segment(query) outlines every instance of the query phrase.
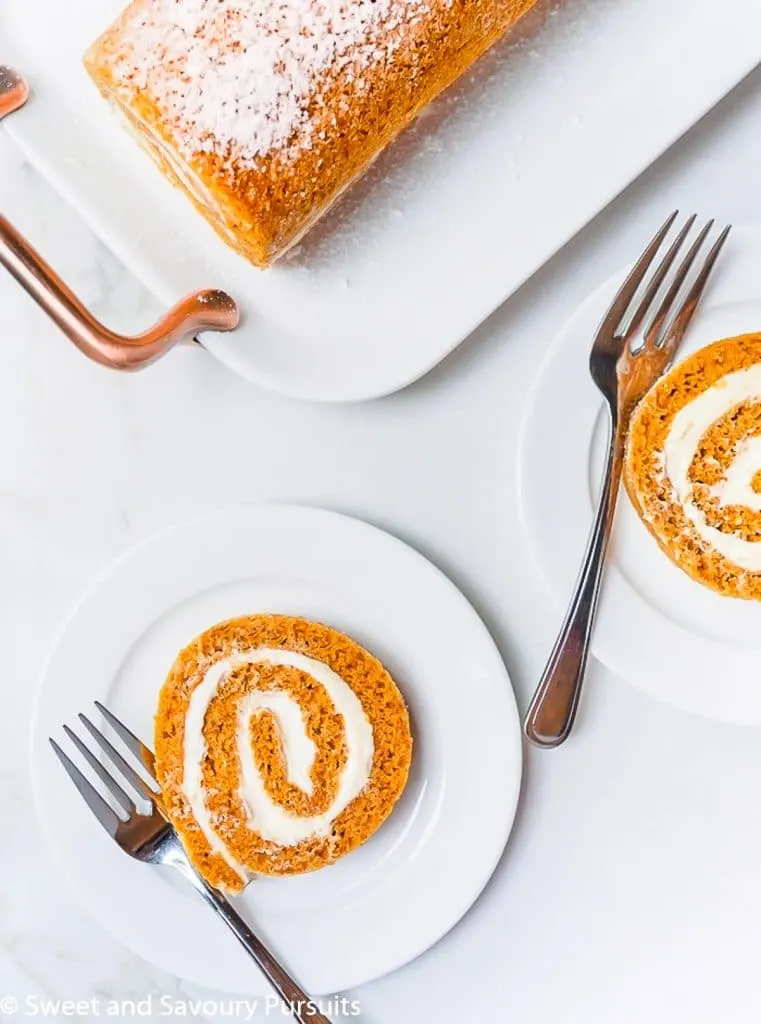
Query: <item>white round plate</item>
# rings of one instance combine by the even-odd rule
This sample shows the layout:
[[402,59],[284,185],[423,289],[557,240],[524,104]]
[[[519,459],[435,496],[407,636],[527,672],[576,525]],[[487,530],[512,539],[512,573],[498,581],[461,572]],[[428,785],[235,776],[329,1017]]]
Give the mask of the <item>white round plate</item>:
[[[667,559],[639,519],[622,488],[598,618],[591,651],[605,665],[655,697],[696,714],[738,724],[761,725],[761,603],[722,597],[690,579]],[[549,348],[528,401],[519,449],[518,484],[523,522],[542,576],[558,610],[566,607],[578,571],[592,519],[593,500],[598,490],[606,427],[601,399],[588,374],[588,357],[595,331],[624,276],[624,270],[610,279],[582,304]],[[716,339],[761,329],[761,226],[734,228],[680,354],[681,358]]]
[[32,729],[32,778],[41,821],[57,856],[96,919],[135,952],[173,974],[213,988],[261,995],[270,991],[262,975],[203,903],[160,871],[128,859],[97,824],[54,757],[47,740],[99,698],[142,737],[150,741],[158,690],[179,649],[205,628],[230,616],[263,611],[297,614],[332,624],[375,653],[388,667],[408,700],[415,739],[413,766],[407,789],[388,821],[368,843],[329,868],[300,877],[255,880],[239,899],[243,912],[309,991],[322,995],[353,987],[401,966],[431,946],[459,920],[481,892],[499,860],[512,824],[520,787],[522,748],[516,705],[504,664],[483,623],[453,584],[426,559],[392,536],[354,519],[324,510],[263,504],[207,516],[158,535],[124,555],[85,597],[59,635],[42,681]]

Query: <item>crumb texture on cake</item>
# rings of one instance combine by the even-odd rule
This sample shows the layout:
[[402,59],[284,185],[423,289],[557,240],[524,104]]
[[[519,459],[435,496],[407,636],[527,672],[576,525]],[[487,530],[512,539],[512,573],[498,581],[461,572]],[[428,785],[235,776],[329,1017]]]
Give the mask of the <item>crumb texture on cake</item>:
[[290,616],[254,615],[220,623],[199,636],[179,654],[161,690],[155,724],[156,771],[167,811],[196,867],[213,886],[238,892],[253,874],[282,875],[306,872],[326,866],[366,841],[383,823],[405,787],[411,761],[412,739],[406,706],[399,689],[381,663],[351,639],[327,626]]
[[125,115],[168,178],[184,190],[225,240],[258,265],[265,266],[292,245],[427,103],[451,83],[537,1],[533,0],[133,0],[118,20],[89,50],[84,62],[98,87]]
[[626,489],[642,520],[667,555],[690,576],[724,595],[761,601],[761,333],[719,340],[682,360],[656,383],[635,410],[628,435],[624,474]]

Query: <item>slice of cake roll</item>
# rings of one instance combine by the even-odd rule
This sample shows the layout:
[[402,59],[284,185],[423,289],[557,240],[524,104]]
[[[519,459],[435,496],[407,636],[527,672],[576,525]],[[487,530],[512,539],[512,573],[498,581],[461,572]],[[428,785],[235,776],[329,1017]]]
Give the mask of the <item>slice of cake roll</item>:
[[214,887],[240,891],[254,874],[285,875],[311,871],[330,864],[366,841],[387,818],[406,785],[411,760],[412,742],[408,713],[399,689],[380,662],[342,633],[304,619],[274,615],[257,615],[223,622],[202,634],[180,653],[162,689],[155,724],[156,771],[167,810],[196,868]]
[[134,0],[119,19],[92,47],[85,58],[86,68],[105,97],[121,111],[168,178],[186,192],[223,239],[257,265],[266,266],[294,243],[368,166],[377,155],[437,94],[448,86],[537,1],[533,0]]
[[749,599],[761,599],[761,333],[718,341],[683,360],[661,378],[641,402],[632,419],[626,452],[625,483],[631,499],[640,516],[667,555],[691,577],[725,595]]

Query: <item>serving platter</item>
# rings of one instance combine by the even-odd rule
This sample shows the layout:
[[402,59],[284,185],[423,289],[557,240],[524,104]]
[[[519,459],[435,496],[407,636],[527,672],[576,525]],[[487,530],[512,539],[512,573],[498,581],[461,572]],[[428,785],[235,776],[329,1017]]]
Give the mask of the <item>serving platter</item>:
[[0,60],[16,64],[33,83],[33,101],[4,124],[37,168],[80,210],[104,241],[157,296],[168,303],[197,288],[220,287],[232,293],[242,307],[243,324],[230,335],[208,334],[202,339],[210,352],[233,370],[267,388],[298,397],[321,400],[361,400],[390,393],[414,381],[436,365],[527,278],[761,60],[761,6],[742,0],[725,0],[719,13],[711,0],[542,0],[515,32],[433,107],[377,162],[369,174],[287,259],[268,272],[259,272],[226,248],[126,135],[93,88],[80,64],[84,49],[122,8],[124,0],[36,0],[4,0],[0,13]]

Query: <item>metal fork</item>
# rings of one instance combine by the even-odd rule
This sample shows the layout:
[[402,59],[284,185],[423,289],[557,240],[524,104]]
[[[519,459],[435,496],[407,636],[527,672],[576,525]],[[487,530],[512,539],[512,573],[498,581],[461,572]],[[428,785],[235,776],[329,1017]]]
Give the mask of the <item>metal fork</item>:
[[[568,737],[574,721],[582,685],[600,589],[605,554],[613,520],[623,464],[624,445],[631,415],[637,403],[672,363],[696,309],[717,258],[729,234],[730,226],[725,227],[711,248],[683,300],[676,305],[690,271],[714,223],[710,221],[701,229],[666,288],[667,277],[696,220],[695,214],[688,219],[653,272],[637,305],[633,302],[679,214],[677,210],[671,214],[642,254],[614,299],[599,328],[590,353],[589,371],[605,402],[609,415],[608,451],[598,507],[577,584],[564,621],[523,724],[526,736],[533,744],[546,748],[558,746]],[[655,311],[641,345],[636,344],[642,325],[655,306]],[[656,301],[666,286],[665,294],[656,308]]]
[[[117,813],[53,739],[49,741],[55,753],[90,809],[109,834],[128,855],[143,862],[176,868],[207,903],[222,919],[265,975],[300,1024],[330,1024],[329,1020],[293,979],[242,918],[223,894],[209,885],[193,867],[173,827],[167,818],[155,774],[153,753],[108,709],[96,700],[95,706],[134,757],[144,766],[151,782],[145,780],[84,713],[77,716],[94,742],[127,784],[127,789],[82,739],[69,726],[63,725],[64,733],[101,782],[121,813]],[[135,804],[135,795],[151,808],[143,811]]]

